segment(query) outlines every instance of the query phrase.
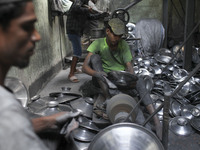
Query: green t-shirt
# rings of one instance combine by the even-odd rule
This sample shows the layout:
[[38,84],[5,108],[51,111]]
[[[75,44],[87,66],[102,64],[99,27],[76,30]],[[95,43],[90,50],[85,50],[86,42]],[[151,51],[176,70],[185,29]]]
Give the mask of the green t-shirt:
[[[126,63],[129,62],[131,62],[132,58],[132,57],[129,46],[126,41],[122,40],[120,41],[118,45],[118,49],[114,51],[111,51],[108,46],[106,40],[106,38],[101,38],[96,40],[88,47],[87,51],[91,52],[94,54],[99,54],[101,58],[104,71],[107,73],[111,71],[124,71],[126,67]],[[114,57],[116,58],[113,58]]]

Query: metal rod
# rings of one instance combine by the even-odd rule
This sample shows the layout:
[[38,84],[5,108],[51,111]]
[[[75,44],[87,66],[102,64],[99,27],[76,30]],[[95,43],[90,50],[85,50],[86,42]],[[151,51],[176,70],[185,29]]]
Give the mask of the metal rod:
[[131,111],[123,122],[124,122],[128,121],[129,117],[131,116],[134,111],[142,101],[144,97],[145,97],[148,92],[148,90],[137,103],[133,109]]
[[181,82],[171,95],[166,95],[164,99],[164,107],[163,114],[164,112],[163,117],[163,132],[161,133],[165,133],[162,136],[162,142],[165,149],[166,150],[168,149],[168,136],[169,132],[168,134],[169,126],[169,114],[170,98],[173,97],[177,92],[178,94],[179,89],[180,91],[181,89],[188,80],[198,71],[200,67],[200,63],[199,63],[188,76],[185,80]]
[[184,86],[186,82],[188,82],[191,77],[195,75],[194,74],[198,71],[200,67],[200,62],[195,68],[194,70],[193,68],[193,71],[189,73],[189,74],[186,78],[186,79],[181,82],[171,95],[172,98],[183,86],[183,84]]
[[181,49],[189,39],[191,36],[193,34],[200,24],[200,19],[199,22],[197,24],[190,33],[185,40],[181,45],[175,54],[166,66],[163,68],[162,73],[164,72],[169,65],[170,64],[171,64],[174,59],[180,51]]
[[139,2],[143,0],[135,0],[135,1],[124,8],[126,10],[127,10]]
[[62,43],[61,32],[61,28],[60,30],[61,26],[61,18],[59,16],[59,28],[60,42],[60,50],[61,58],[62,68],[64,69],[65,64],[63,59],[62,48]]
[[148,117],[142,125],[143,126],[145,126],[152,118],[155,114],[156,114],[163,108],[164,104],[163,102],[152,114]]
[[164,147],[165,150],[169,149],[168,148],[168,138],[169,122],[169,114],[170,100],[171,96],[169,95],[165,95],[164,98],[164,102],[163,117],[163,124],[162,133],[165,133],[163,134],[162,135],[162,143]]

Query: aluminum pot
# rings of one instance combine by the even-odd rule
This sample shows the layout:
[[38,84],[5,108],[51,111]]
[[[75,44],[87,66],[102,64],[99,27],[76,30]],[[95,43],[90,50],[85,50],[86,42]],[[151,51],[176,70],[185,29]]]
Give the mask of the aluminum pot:
[[132,123],[119,123],[110,126],[100,131],[95,137],[89,146],[88,150],[164,150],[164,149],[161,143],[157,137],[152,132],[145,128],[139,125]]

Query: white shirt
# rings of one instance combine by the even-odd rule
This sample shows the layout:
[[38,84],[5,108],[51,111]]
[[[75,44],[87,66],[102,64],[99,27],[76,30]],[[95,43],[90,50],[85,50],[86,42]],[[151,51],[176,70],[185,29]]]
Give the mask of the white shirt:
[[36,134],[33,129],[32,124],[26,112],[22,106],[16,99],[13,94],[6,90],[4,87],[0,86],[0,150],[48,150],[46,147]]

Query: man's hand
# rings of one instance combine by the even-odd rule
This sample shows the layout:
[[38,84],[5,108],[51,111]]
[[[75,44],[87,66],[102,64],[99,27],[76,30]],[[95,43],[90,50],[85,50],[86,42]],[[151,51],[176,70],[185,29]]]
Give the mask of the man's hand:
[[103,77],[107,77],[107,74],[106,73],[102,71],[103,72],[96,72],[94,73],[94,77],[95,77],[104,82],[105,82],[105,78]]
[[102,18],[104,18],[109,16],[109,13],[107,12],[103,12],[101,15]]
[[80,112],[68,112],[64,113],[56,118],[56,123],[58,124],[62,124],[68,121],[68,119],[76,117],[80,115],[82,113]]

